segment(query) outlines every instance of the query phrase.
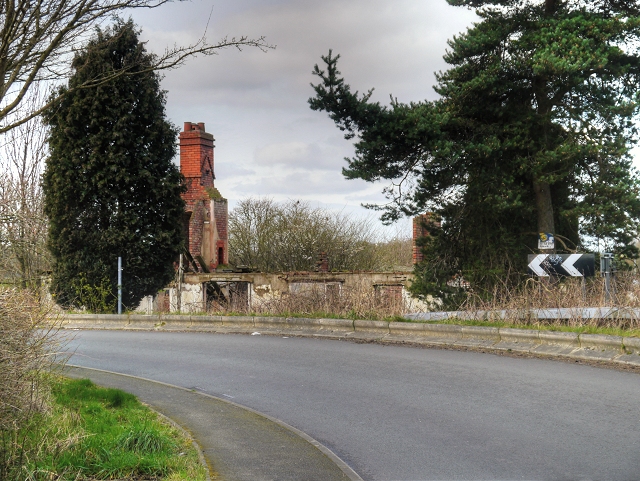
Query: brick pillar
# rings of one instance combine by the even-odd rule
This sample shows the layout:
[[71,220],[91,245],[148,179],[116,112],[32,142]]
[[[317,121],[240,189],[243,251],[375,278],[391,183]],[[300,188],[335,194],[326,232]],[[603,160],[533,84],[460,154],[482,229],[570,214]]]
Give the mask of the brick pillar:
[[323,251],[319,253],[319,259],[316,263],[317,266],[315,270],[318,272],[329,272],[329,270],[328,257],[326,252]]
[[419,263],[423,261],[423,254],[420,246],[417,245],[417,239],[428,236],[429,232],[427,228],[432,215],[431,213],[419,215],[413,218],[413,250],[412,254],[413,264]]

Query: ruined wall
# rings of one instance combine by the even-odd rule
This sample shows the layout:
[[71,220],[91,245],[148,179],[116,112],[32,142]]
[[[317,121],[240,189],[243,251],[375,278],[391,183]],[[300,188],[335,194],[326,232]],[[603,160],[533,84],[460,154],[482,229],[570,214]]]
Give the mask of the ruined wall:
[[[226,199],[215,199],[213,202],[213,207],[215,214],[216,249],[214,255],[215,255],[216,265],[228,264],[228,203]],[[220,257],[220,252],[222,252],[222,256]]]
[[413,309],[426,309],[426,304],[411,298],[408,289],[413,277],[412,273],[402,272],[383,273],[369,272],[301,272],[279,273],[198,273],[185,274],[183,286],[192,286],[187,289],[193,293],[198,292],[202,293],[202,299],[196,299],[196,294],[191,294],[197,305],[182,306],[189,312],[205,310],[206,297],[205,293],[207,283],[215,282],[221,285],[226,285],[238,283],[246,283],[248,291],[248,308],[254,303],[279,297],[291,293],[303,293],[310,289],[321,288],[328,293],[338,294],[344,289],[355,289],[360,288],[371,289],[381,301],[396,299],[404,299],[406,305],[411,305]]

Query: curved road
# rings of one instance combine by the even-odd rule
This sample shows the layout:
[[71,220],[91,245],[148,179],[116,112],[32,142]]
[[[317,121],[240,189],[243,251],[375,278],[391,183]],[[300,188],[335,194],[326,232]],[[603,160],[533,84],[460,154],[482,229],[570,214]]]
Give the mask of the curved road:
[[473,480],[486,479],[623,480],[640,479],[640,375],[549,360],[513,358],[481,353],[362,344],[331,340],[219,334],[106,331],[77,331],[69,346],[72,364],[130,374],[195,389],[244,405],[282,420],[309,434],[330,448],[366,480]]

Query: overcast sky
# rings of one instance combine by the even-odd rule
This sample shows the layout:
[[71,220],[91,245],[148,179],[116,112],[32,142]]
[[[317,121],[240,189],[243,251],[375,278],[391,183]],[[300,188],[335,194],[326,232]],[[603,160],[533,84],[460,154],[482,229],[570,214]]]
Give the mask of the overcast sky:
[[142,38],[147,41],[149,50],[160,54],[167,45],[194,43],[207,29],[207,37],[211,43],[225,36],[264,37],[277,48],[264,53],[256,49],[222,51],[216,56],[191,59],[182,68],[166,73],[162,86],[167,90],[167,113],[170,120],[181,127],[185,121],[203,122],[216,139],[215,161],[216,185],[232,206],[240,199],[251,196],[269,196],[276,200],[303,199],[317,205],[346,210],[359,215],[372,215],[359,204],[384,201],[381,191],[384,185],[344,179],[341,174],[344,158],[352,155],[353,148],[325,113],[310,110],[306,100],[314,93],[309,84],[316,81],[311,69],[330,48],[342,56],[338,67],[352,88],[363,92],[375,86],[374,99],[387,103],[391,93],[402,103],[434,98],[434,72],[447,68],[442,59],[449,38],[467,28],[476,17],[467,9],[449,6],[445,0],[232,0],[194,0],[173,3],[151,11],[134,11],[133,18],[142,29]]

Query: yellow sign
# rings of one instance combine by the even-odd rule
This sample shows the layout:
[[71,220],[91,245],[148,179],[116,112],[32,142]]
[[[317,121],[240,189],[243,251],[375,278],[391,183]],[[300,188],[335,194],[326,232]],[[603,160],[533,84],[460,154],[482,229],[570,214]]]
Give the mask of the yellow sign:
[[555,239],[553,233],[539,233],[538,249],[546,250],[555,249]]

